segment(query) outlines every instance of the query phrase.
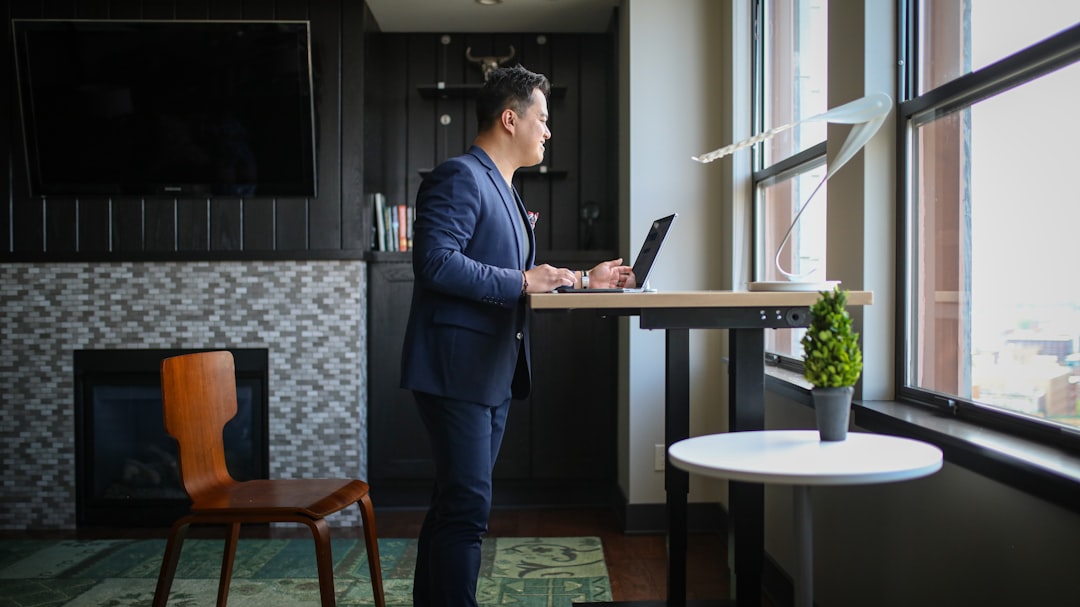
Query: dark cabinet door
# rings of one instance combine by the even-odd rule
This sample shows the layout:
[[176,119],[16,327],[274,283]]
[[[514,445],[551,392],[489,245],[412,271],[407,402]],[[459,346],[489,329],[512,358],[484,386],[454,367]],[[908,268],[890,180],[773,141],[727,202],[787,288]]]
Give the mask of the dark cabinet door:
[[538,479],[614,481],[616,456],[617,322],[615,318],[603,318],[588,311],[533,313],[531,334],[533,359],[533,390],[530,398],[532,418],[531,478]]
[[412,265],[403,256],[400,262],[376,262],[368,264],[369,330],[369,395],[368,410],[369,482],[374,488],[389,481],[432,479],[434,472],[428,441],[411,392],[400,388],[400,357],[413,287]]

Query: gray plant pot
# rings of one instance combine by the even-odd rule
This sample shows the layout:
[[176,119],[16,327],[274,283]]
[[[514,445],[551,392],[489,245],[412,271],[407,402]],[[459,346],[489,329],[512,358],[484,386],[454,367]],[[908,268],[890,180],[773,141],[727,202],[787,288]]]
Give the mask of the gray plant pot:
[[818,430],[822,441],[842,441],[846,439],[848,429],[853,391],[853,387],[842,387],[840,388],[813,388],[811,391],[813,399]]

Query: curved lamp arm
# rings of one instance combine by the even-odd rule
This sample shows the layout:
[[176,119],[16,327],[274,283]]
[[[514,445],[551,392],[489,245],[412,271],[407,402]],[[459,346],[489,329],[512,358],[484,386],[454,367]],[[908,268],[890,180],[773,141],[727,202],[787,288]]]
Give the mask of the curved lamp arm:
[[875,93],[836,107],[817,115],[776,127],[759,134],[701,155],[692,157],[697,162],[708,163],[769,139],[778,134],[806,122],[825,121],[834,123],[855,125],[848,134],[840,149],[829,164],[826,174],[794,218],[778,249],[774,262],[779,272],[791,280],[798,280],[814,272],[816,268],[800,275],[795,275],[785,271],[780,265],[780,253],[783,249],[800,217],[823,184],[856,154],[872,137],[884,122],[892,107],[892,98],[884,93]]

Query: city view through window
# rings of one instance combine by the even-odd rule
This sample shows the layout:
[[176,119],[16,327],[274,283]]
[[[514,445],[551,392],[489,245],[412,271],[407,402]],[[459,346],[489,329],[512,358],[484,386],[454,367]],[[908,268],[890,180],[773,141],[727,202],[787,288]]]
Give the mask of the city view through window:
[[[1080,140],[1080,118],[1074,108],[1080,88],[1080,64],[1075,64],[918,127],[914,133],[916,178],[911,275],[913,305],[909,322],[913,358],[908,364],[909,385],[1080,429],[1080,277],[1076,243],[1080,227],[1080,196],[1075,189],[1076,141]],[[995,10],[1001,2],[971,3],[969,42],[963,53],[973,66],[985,66],[1019,49],[1015,40],[1035,41],[1080,21],[1080,8],[1072,3],[1038,3],[1048,9],[1060,4],[1059,11],[1033,12],[1025,19],[1014,10]]]

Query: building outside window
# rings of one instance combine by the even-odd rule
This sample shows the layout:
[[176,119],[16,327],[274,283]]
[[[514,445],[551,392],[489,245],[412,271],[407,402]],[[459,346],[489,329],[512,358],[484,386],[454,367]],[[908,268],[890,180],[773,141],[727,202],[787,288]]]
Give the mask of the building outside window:
[[1076,185],[1080,116],[1075,109],[1080,88],[1080,3],[1061,0],[1019,4],[1008,0],[921,0],[904,7],[905,94],[898,110],[905,150],[897,158],[902,191],[904,260],[901,275],[904,307],[896,317],[903,325],[901,397],[952,409],[956,414],[1003,425],[1059,443],[1080,442],[1080,199]]

